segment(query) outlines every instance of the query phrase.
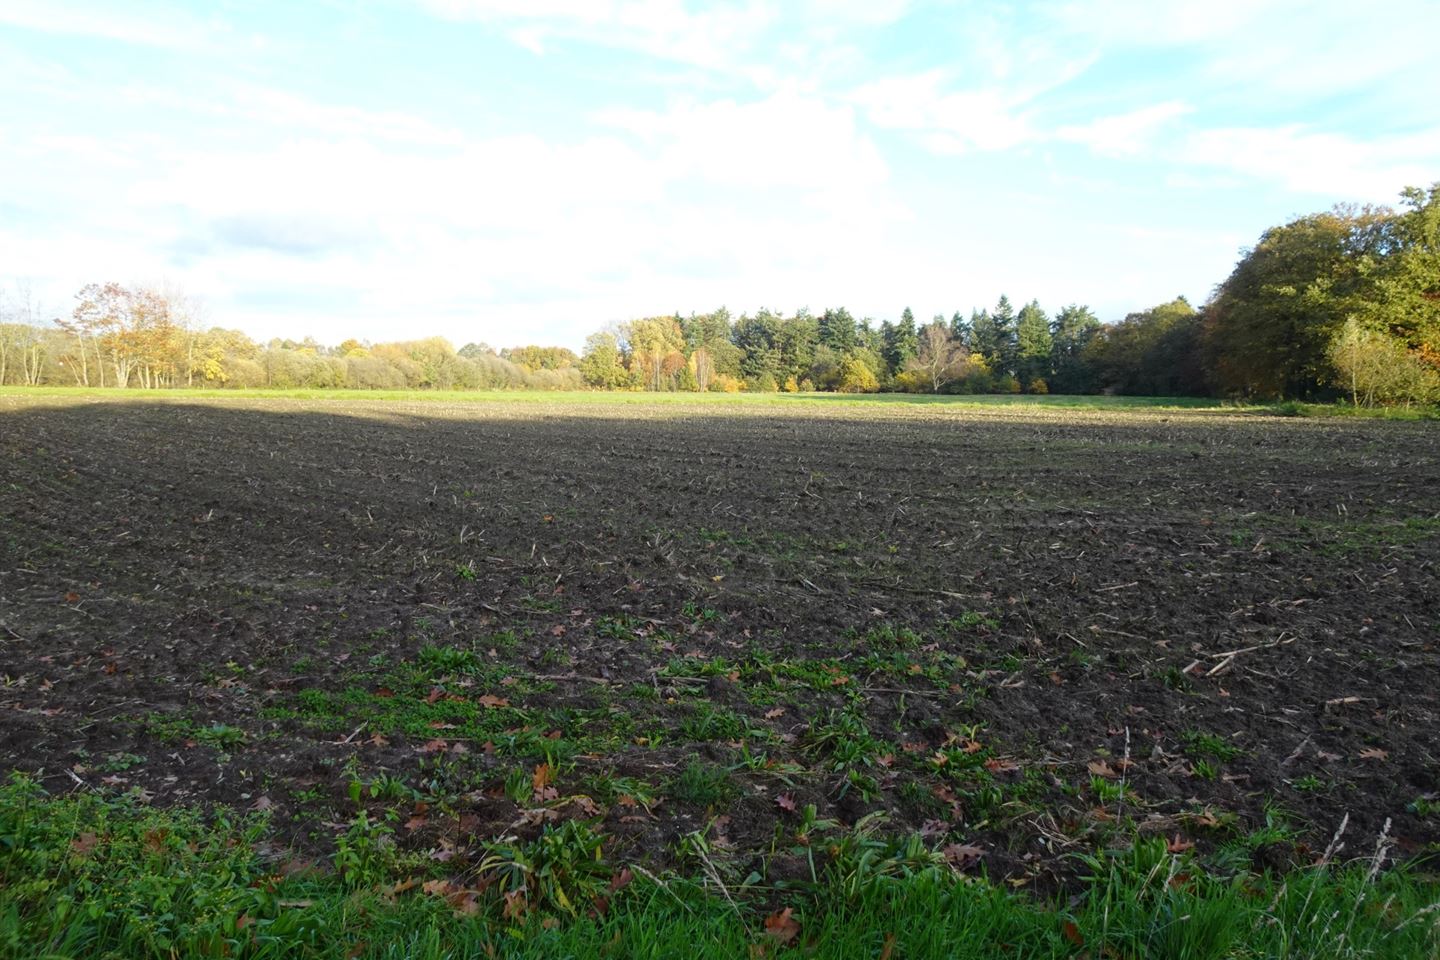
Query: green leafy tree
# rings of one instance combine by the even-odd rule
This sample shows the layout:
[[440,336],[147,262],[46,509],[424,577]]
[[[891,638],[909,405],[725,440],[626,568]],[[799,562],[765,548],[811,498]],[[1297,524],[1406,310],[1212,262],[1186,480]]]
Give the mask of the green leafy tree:
[[629,379],[617,334],[610,331],[602,331],[589,335],[579,366],[584,383],[589,386],[602,389],[617,389],[628,385]]
[[556,370],[574,367],[578,360],[574,352],[564,347],[531,345],[504,349],[500,355],[504,358],[528,371],[545,370]]
[[867,364],[859,354],[849,354],[840,361],[839,377],[836,389],[847,393],[872,393],[879,390],[880,381],[871,364]]
[[971,338],[971,328],[970,323],[960,312],[955,311],[949,321],[951,339],[965,347],[968,351],[973,349],[973,344]]
[[1348,316],[1373,316],[1376,308],[1372,277],[1397,243],[1393,214],[1384,208],[1337,208],[1329,212],[1306,216],[1266,231],[1256,246],[1245,254],[1218,291],[1206,312],[1205,343],[1216,384],[1226,393],[1257,397],[1309,397],[1329,387],[1334,378],[1328,350]]
[[1083,360],[1093,366],[1100,384],[1107,389],[1124,394],[1167,396],[1201,394],[1207,390],[1201,350],[1201,317],[1183,296],[1143,312],[1131,313],[1122,322],[1097,330],[1082,354]]
[[845,354],[855,349],[859,344],[857,323],[849,311],[843,308],[826,309],[817,320],[817,343],[841,354]]
[[1370,328],[1385,331],[1401,340],[1427,363],[1440,367],[1440,182],[1427,189],[1409,188],[1401,193],[1405,209],[1392,218],[1392,245],[1370,273],[1371,287],[1363,305],[1355,314]]
[[1349,392],[1353,403],[1360,405],[1431,403],[1440,397],[1440,371],[1424,359],[1420,351],[1407,349],[1403,339],[1365,327],[1355,317],[1346,320],[1331,346],[1329,354],[1336,371],[1336,383]]
[[996,341],[996,352],[993,364],[1001,374],[1013,377],[1016,373],[1018,364],[1018,347],[1016,335],[1016,317],[1014,309],[1007,296],[1001,295],[991,316],[994,326]]
[[890,371],[895,374],[904,369],[907,363],[916,356],[919,346],[919,338],[915,318],[910,308],[906,307],[899,322],[893,325],[889,324],[882,328],[886,334],[884,339],[883,356]]
[[1049,319],[1035,299],[1020,310],[1016,323],[1017,349],[1017,376],[1027,385],[1035,380],[1047,379],[1051,376],[1050,365],[1053,343]]
[[1061,309],[1051,323],[1052,347],[1050,364],[1052,373],[1047,383],[1052,392],[1071,394],[1092,393],[1098,388],[1095,371],[1085,358],[1087,347],[1102,325],[1088,307],[1071,304]]
[[679,321],[672,315],[631,320],[619,327],[631,380],[637,382],[647,390],[664,391],[677,389],[679,372],[687,366],[684,337]]
[[998,362],[1000,354],[1002,336],[993,316],[986,310],[973,310],[969,321],[970,333],[970,345],[972,352],[979,355],[993,369]]

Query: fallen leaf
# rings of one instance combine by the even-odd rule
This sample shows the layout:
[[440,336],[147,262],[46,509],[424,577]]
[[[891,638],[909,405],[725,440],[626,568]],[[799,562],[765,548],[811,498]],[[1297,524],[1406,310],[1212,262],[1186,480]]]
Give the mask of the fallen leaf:
[[1167,844],[1167,850],[1171,853],[1178,853],[1193,849],[1195,844],[1177,834]]
[[506,919],[518,919],[525,913],[527,906],[523,891],[517,890],[504,893],[504,902],[503,914]]
[[1090,761],[1087,765],[1089,772],[1097,776],[1108,778],[1115,778],[1119,776],[1118,772],[1114,769],[1104,760]]
[[958,871],[963,871],[979,863],[983,859],[984,853],[983,849],[973,845],[961,844],[951,844],[942,849],[943,855],[952,868]]
[[99,842],[99,838],[94,832],[85,832],[73,839],[70,844],[72,852],[80,856],[85,856],[95,849]]
[[536,765],[532,779],[532,785],[535,791],[540,791],[553,781],[555,772],[553,767],[547,763]]
[[461,890],[448,897],[447,901],[451,907],[454,914],[458,917],[466,917],[473,916],[479,913],[481,909],[479,893],[474,890]]
[[508,699],[490,694],[485,694],[477,699],[480,704],[488,709],[492,709],[511,706]]
[[1361,751],[1358,755],[1360,759],[1377,760],[1382,761],[1388,758],[1388,751],[1378,748],[1368,748]]
[[780,944],[788,943],[796,938],[800,931],[800,925],[793,917],[791,908],[787,907],[767,917],[764,922],[765,934]]
[[783,793],[776,796],[775,801],[777,806],[788,812],[795,812],[797,808],[796,802],[792,795]]
[[437,738],[429,741],[418,750],[423,753],[444,752],[448,746],[447,740]]
[[1076,946],[1084,946],[1085,940],[1078,927],[1073,921],[1067,920],[1062,924],[1062,933],[1067,940]]
[[784,715],[786,712],[785,708],[781,708],[777,707],[768,711],[764,715],[765,719],[770,719],[772,720]]

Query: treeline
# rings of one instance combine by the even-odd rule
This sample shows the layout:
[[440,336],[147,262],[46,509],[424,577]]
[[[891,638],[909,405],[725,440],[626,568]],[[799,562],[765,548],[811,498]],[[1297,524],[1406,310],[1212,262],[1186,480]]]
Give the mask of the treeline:
[[815,315],[803,309],[788,317],[767,310],[733,319],[725,309],[686,317],[666,316],[629,321],[590,336],[579,367],[587,385],[600,388],[669,391],[832,391],[858,393],[884,390],[941,393],[1093,392],[1102,385],[1096,373],[1109,332],[1086,306],[1063,307],[1052,319],[1035,300],[1017,309],[1002,295],[994,309],[936,317],[921,326],[907,307],[896,322],[858,319],[842,307]]
[[1269,229],[1199,310],[1182,297],[1104,325],[1086,305],[1070,304],[1051,314],[1034,299],[1018,307],[1002,295],[993,307],[919,322],[907,307],[896,321],[857,318],[844,308],[784,315],[766,310],[733,318],[726,310],[636,319],[590,335],[580,356],[565,348],[530,346],[499,350],[473,343],[458,350],[441,337],[373,345],[350,339],[332,348],[307,340],[257,343],[238,331],[203,325],[198,304],[177,292],[98,283],[80,290],[70,316],[42,324],[26,290],[0,301],[0,383],[160,388],[196,386],[394,389],[580,389],[675,391],[794,391],[968,393],[1095,393],[1321,399],[1346,396],[1357,404],[1430,403],[1440,400],[1440,183],[1427,190],[1406,189],[1401,209],[1341,207]]
[[[112,283],[82,288],[71,316],[44,325],[34,322],[32,300],[23,288],[8,299],[9,322],[0,323],[0,384],[41,384],[160,389],[173,387],[413,389],[581,389],[583,385],[573,350],[555,347],[524,347],[498,352],[483,344],[469,344],[458,351],[442,337],[370,345],[351,338],[332,348],[311,340],[276,339],[259,344],[238,330],[203,326],[197,303],[181,294],[145,287],[131,288]],[[17,312],[29,322],[15,322]]]

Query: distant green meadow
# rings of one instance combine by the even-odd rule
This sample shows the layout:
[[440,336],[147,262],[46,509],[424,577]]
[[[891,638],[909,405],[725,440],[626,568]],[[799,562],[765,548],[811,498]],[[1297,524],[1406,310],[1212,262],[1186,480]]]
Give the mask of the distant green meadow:
[[1293,417],[1357,417],[1369,419],[1424,420],[1440,418],[1440,409],[1421,407],[1357,407],[1347,403],[1326,404],[1293,401],[1252,403],[1203,397],[1155,397],[1149,396],[996,394],[952,395],[894,393],[848,394],[826,392],[786,393],[494,390],[379,390],[259,388],[244,389],[200,388],[158,390],[38,386],[0,386],[0,397],[127,400],[134,402],[185,402],[191,400],[266,399],[458,404],[525,403],[557,405],[583,404],[596,406],[697,405],[742,409],[888,406],[1119,411],[1200,411]]

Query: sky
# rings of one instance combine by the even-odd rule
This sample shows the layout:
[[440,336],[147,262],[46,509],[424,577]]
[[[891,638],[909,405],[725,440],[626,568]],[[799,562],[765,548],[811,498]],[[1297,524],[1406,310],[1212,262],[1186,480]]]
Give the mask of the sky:
[[1394,203],[1401,188],[1440,181],[1440,67],[1434,59],[1440,2],[1395,0],[1379,5],[1309,0],[1075,0],[1006,4],[933,0],[274,0],[0,0],[0,283],[27,282],[48,315],[68,314],[83,283],[168,284],[203,302],[206,323],[241,329],[255,337],[391,340],[441,334],[456,343],[581,345],[588,334],[618,320],[672,313],[849,308],[855,315],[894,320],[907,305],[922,319],[1010,300],[1089,304],[1104,321],[1183,295],[1200,304],[1266,227],[1343,202]]

